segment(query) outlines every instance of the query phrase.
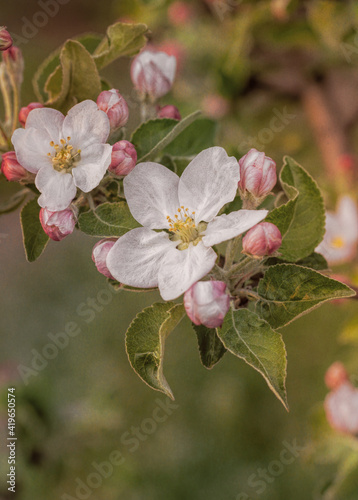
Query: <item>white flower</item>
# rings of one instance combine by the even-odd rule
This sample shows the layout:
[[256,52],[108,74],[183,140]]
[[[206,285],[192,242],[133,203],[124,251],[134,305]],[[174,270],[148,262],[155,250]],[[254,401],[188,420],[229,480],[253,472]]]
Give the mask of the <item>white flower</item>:
[[111,146],[105,143],[110,131],[110,125],[107,115],[97,107],[96,103],[90,100],[86,100],[74,106],[68,113],[66,117],[59,111],[49,108],[33,109],[28,116],[25,129],[17,129],[12,136],[12,140],[19,163],[28,171],[36,174],[35,185],[42,194],[38,200],[39,205],[53,211],[58,211],[66,209],[75,197],[78,188],[85,192],[89,192],[100,183],[111,161]]
[[326,231],[324,239],[315,250],[320,253],[326,258],[328,263],[332,265],[350,261],[354,257],[357,250],[358,236],[358,209],[356,204],[352,198],[348,196],[342,196],[338,202],[336,213],[330,212],[326,212]]
[[145,50],[133,59],[131,67],[131,78],[134,85],[140,93],[150,95],[154,100],[161,97],[169,92],[173,84],[176,71],[176,60],[175,56],[171,56],[163,52],[151,50]]
[[107,265],[112,275],[119,281],[127,285],[142,288],[158,287],[163,300],[171,300],[178,297],[209,272],[215,264],[217,256],[211,246],[230,239],[244,232],[262,220],[267,214],[267,210],[242,210],[217,216],[220,209],[227,203],[234,199],[240,174],[237,160],[227,155],[224,149],[215,147],[203,151],[192,160],[180,178],[174,173],[162,165],[150,162],[138,164],[124,180],[124,190],[130,210],[135,219],[145,227],[133,229],[120,238],[111,249],[107,258]]

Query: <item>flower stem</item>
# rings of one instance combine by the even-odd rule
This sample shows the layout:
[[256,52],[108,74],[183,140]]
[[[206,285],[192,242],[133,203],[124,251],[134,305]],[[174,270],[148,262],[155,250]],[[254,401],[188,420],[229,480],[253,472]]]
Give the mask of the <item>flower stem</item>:
[[96,208],[95,205],[92,195],[90,193],[86,193],[86,197],[89,204],[89,206],[91,210],[95,211]]
[[235,238],[234,239],[229,241],[227,247],[226,251],[225,260],[224,270],[227,271],[230,269],[234,261],[238,248],[241,243],[242,237],[242,235],[240,235]]
[[4,104],[5,114],[5,122],[6,124],[10,122],[12,113],[11,97],[10,93],[10,89],[8,83],[6,74],[4,70],[5,66],[0,65],[0,88],[2,95]]

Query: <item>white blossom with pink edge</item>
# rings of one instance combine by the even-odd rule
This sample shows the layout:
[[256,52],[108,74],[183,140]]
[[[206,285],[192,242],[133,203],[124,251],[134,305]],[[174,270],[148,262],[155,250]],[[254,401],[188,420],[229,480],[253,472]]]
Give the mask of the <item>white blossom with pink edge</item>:
[[337,389],[327,395],[324,404],[327,418],[332,428],[341,432],[354,435],[358,434],[358,389],[353,386],[349,381],[345,381]]
[[195,325],[203,325],[209,328],[214,328],[221,327],[226,314],[230,307],[230,298],[226,291],[226,284],[221,281],[200,281],[191,286],[184,294],[184,305],[187,315]]
[[176,174],[160,164],[149,162],[138,164],[124,180],[124,192],[132,215],[143,227],[131,230],[119,239],[110,251],[107,258],[107,265],[112,275],[123,284],[140,288],[159,287],[160,294],[165,301],[177,298],[214,268],[217,255],[211,247],[241,234],[265,218],[268,210],[241,210],[217,216],[220,209],[235,198],[240,175],[238,161],[233,157],[229,157],[223,148],[214,147],[203,151],[190,162],[180,178]]
[[92,255],[92,259],[98,271],[105,276],[109,278],[114,279],[109,270],[108,269],[106,261],[109,252],[117,240],[116,238],[110,238],[106,239],[103,239],[96,243],[93,248]]
[[12,139],[18,161],[28,171],[36,174],[35,184],[41,194],[38,200],[39,205],[53,211],[58,211],[66,209],[75,197],[78,188],[84,192],[89,192],[98,186],[110,164],[112,147],[106,143],[110,130],[110,124],[106,113],[98,109],[97,104],[90,100],[86,100],[72,107],[66,117],[59,111],[50,108],[32,109],[27,118],[25,128],[15,130]]
[[175,56],[170,56],[164,52],[152,50],[143,50],[133,61],[131,67],[131,78],[134,85],[139,92],[143,95],[148,95],[154,100],[155,100],[163,96],[169,92],[174,82],[176,71],[176,60]]
[[320,245],[316,248],[316,252],[321,253],[330,265],[341,264],[348,262],[353,259],[357,251],[358,239],[358,207],[354,200],[349,195],[344,195],[338,201],[336,212],[326,212],[326,230],[324,238]]

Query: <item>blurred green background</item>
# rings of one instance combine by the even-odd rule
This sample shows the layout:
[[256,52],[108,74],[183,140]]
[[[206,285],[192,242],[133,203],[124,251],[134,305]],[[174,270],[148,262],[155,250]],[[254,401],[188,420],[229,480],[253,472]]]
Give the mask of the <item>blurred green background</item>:
[[[59,243],[51,242],[39,260],[31,265],[25,261],[18,212],[0,218],[1,335],[0,374],[5,409],[6,387],[15,384],[17,397],[17,487],[15,495],[6,489],[7,451],[1,438],[0,499],[35,500],[89,498],[100,500],[241,500],[248,499],[279,500],[313,499],[320,483],[303,450],[292,463],[276,468],[285,442],[309,445],[311,408],[323,400],[327,391],[323,379],[327,367],[337,359],[344,361],[351,373],[358,373],[355,352],[336,339],[357,308],[354,302],[327,304],[282,330],[288,353],[288,391],[290,410],[287,414],[258,374],[228,353],[210,373],[201,366],[195,336],[187,319],[170,336],[166,344],[165,374],[176,396],[176,408],[168,409],[169,416],[153,426],[148,422],[160,400],[165,407],[166,397],[147,388],[130,368],[124,349],[124,332],[134,315],[159,297],[155,294],[109,293],[105,279],[97,272],[90,258],[94,240],[77,233]],[[346,189],[346,177],[339,163],[345,155],[354,162],[357,104],[346,89],[357,87],[356,72],[358,57],[355,41],[356,2],[251,2],[228,0],[186,2],[191,14],[181,24],[171,1],[155,0],[98,2],[86,0],[70,0],[21,44],[26,66],[22,97],[24,105],[36,99],[30,81],[40,61],[67,38],[88,31],[104,32],[108,25],[120,19],[149,23],[152,44],[175,47],[183,56],[178,78],[171,95],[163,103],[176,103],[183,115],[198,108],[219,119],[218,143],[239,157],[251,147],[262,148],[280,165],[283,154],[290,154],[320,180],[328,205],[333,206],[340,189]],[[344,139],[336,138],[337,177],[332,176],[332,166],[322,152],[324,141],[312,119],[308,89],[320,89],[330,104],[333,91],[337,105],[333,111],[338,118],[332,134],[337,137],[344,129]],[[34,16],[52,2],[2,2],[0,23],[6,25],[11,33],[21,36],[31,33]],[[18,365],[31,367],[34,355],[51,342],[49,335],[61,333],[71,321],[82,331],[36,375],[29,375],[26,383],[18,376]],[[95,471],[93,464],[108,461],[112,451],[119,450],[124,459],[101,484],[76,497],[77,479],[86,483]],[[124,95],[131,96],[128,59],[113,64],[104,74]],[[285,109],[293,116],[279,132],[258,135],[263,128],[271,130],[270,119]],[[134,428],[143,427],[137,446],[129,445],[125,437],[137,432]],[[1,178],[1,198],[18,189]],[[257,479],[261,468],[270,471],[259,487],[251,478]],[[137,110],[132,109],[130,128],[138,121]],[[0,415],[0,425],[5,434],[5,412]],[[342,271],[356,272],[356,262]],[[351,48],[349,62],[343,44]],[[85,309],[95,311],[90,315],[80,315]]]

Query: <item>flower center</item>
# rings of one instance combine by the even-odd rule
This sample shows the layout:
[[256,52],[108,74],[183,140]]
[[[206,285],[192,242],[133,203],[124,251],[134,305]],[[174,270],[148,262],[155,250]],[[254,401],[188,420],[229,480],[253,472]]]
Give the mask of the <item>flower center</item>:
[[344,247],[345,243],[343,238],[339,236],[336,237],[331,240],[331,245],[334,249],[335,248],[339,249]]
[[172,234],[170,239],[173,241],[181,241],[177,248],[181,250],[187,249],[190,243],[197,245],[203,237],[199,234],[206,229],[207,224],[203,223],[198,224],[198,226],[195,225],[195,212],[189,212],[189,209],[183,207],[182,205],[178,210],[178,214],[175,215],[173,220],[169,215],[167,218],[169,225],[169,230]]
[[67,137],[67,140],[61,139],[60,144],[56,144],[52,140],[49,145],[55,150],[53,155],[51,152],[47,154],[51,159],[53,167],[56,171],[61,172],[71,172],[74,167],[76,167],[81,158],[80,156],[81,150],[79,149],[75,153],[72,145],[68,143],[71,139],[71,137]]

